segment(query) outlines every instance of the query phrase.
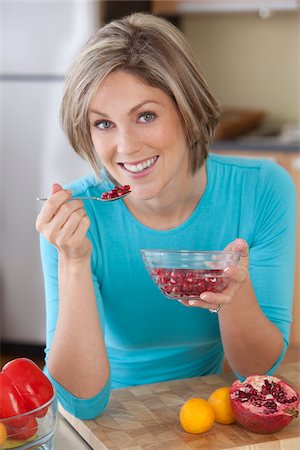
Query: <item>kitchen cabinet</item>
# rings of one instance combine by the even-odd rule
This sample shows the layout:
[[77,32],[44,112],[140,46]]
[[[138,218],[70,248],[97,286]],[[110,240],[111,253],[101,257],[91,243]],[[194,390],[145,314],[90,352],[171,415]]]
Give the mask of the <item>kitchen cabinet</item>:
[[247,157],[256,158],[268,159],[272,160],[287,170],[291,175],[295,183],[297,194],[297,228],[296,251],[295,280],[293,316],[293,321],[291,329],[291,333],[290,348],[297,353],[300,352],[300,151],[294,151],[290,152],[281,150],[275,151],[259,150],[242,150],[235,148],[229,149],[231,148],[222,149],[218,144],[218,148],[212,150],[214,153]]
[[263,17],[268,17],[269,12],[278,11],[294,11],[300,8],[300,0],[280,0],[282,1],[267,0],[263,2],[260,0],[233,0],[229,1],[219,0],[154,0],[152,3],[152,11],[154,14],[167,15],[180,15],[198,13],[215,13],[238,12],[258,12]]

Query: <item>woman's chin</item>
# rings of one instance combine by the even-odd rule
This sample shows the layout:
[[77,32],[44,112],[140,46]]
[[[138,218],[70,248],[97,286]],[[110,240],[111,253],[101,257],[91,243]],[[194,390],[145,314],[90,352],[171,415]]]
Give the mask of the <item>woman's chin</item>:
[[155,199],[157,196],[157,192],[155,192],[152,190],[147,189],[147,190],[142,189],[138,189],[132,188],[132,195],[128,196],[127,198],[130,202],[130,198],[128,197],[131,197],[131,200],[142,201],[149,201]]

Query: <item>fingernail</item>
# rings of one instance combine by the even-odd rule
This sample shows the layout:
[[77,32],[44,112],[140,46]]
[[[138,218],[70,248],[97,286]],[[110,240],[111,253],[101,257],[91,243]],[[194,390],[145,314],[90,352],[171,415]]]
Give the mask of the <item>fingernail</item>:
[[230,268],[232,267],[227,267],[224,269],[224,273],[227,275],[232,275],[233,273],[232,269]]
[[204,293],[202,293],[201,295],[200,293],[200,297],[202,300],[206,300],[208,298],[208,294]]
[[234,251],[243,251],[243,249],[247,248],[247,243],[244,239],[240,238],[237,238],[234,243],[233,248]]
[[194,305],[198,303],[194,300],[190,300],[189,299],[188,304],[192,306],[193,305]]

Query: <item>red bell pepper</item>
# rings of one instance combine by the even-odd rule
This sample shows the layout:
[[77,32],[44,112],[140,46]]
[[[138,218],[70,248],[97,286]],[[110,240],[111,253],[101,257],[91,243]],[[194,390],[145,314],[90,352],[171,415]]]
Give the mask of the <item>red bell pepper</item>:
[[7,428],[7,432],[10,439],[17,440],[26,440],[30,438],[35,435],[38,429],[38,424],[36,418],[31,415],[27,416],[26,415],[27,421],[27,422],[24,426],[20,427],[16,427],[11,425],[11,421],[10,419],[8,424],[7,421],[5,424]]
[[0,420],[4,418],[12,418],[9,421],[9,426],[16,435],[15,439],[24,439],[24,436],[30,437],[35,434],[37,428],[36,417],[43,417],[47,412],[47,407],[41,409],[31,414],[21,415],[40,407],[49,401],[54,396],[54,390],[51,383],[38,366],[32,361],[26,358],[19,358],[9,362],[5,365],[0,373]]
[[21,415],[27,412],[22,398],[19,392],[13,384],[12,384],[10,379],[4,376],[2,372],[0,374],[0,418],[15,417],[16,415],[16,419],[12,419],[12,424],[17,427],[21,427],[25,425],[28,421],[27,417]]

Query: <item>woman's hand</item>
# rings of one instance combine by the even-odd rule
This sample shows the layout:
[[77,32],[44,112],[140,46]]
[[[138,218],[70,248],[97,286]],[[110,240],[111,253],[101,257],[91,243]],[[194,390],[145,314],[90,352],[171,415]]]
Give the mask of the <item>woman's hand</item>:
[[45,236],[45,238],[59,250],[61,256],[69,260],[79,261],[85,259],[90,256],[92,248],[91,243],[86,236],[87,231],[90,225],[90,221],[83,206],[83,202],[77,199],[71,200],[72,195],[71,191],[65,190],[58,184],[52,185],[52,194],[46,202],[37,218],[36,225],[36,229]]
[[249,277],[249,265],[248,246],[245,240],[237,238],[226,247],[223,251],[231,251],[242,252],[242,256],[238,265],[228,267],[224,270],[224,274],[229,281],[229,283],[223,291],[219,293],[207,292],[209,291],[203,292],[200,296],[201,300],[182,300],[181,303],[187,306],[192,306],[201,307],[207,309],[214,309],[221,305],[225,305],[237,301],[239,297],[237,294],[242,284],[246,282]]

